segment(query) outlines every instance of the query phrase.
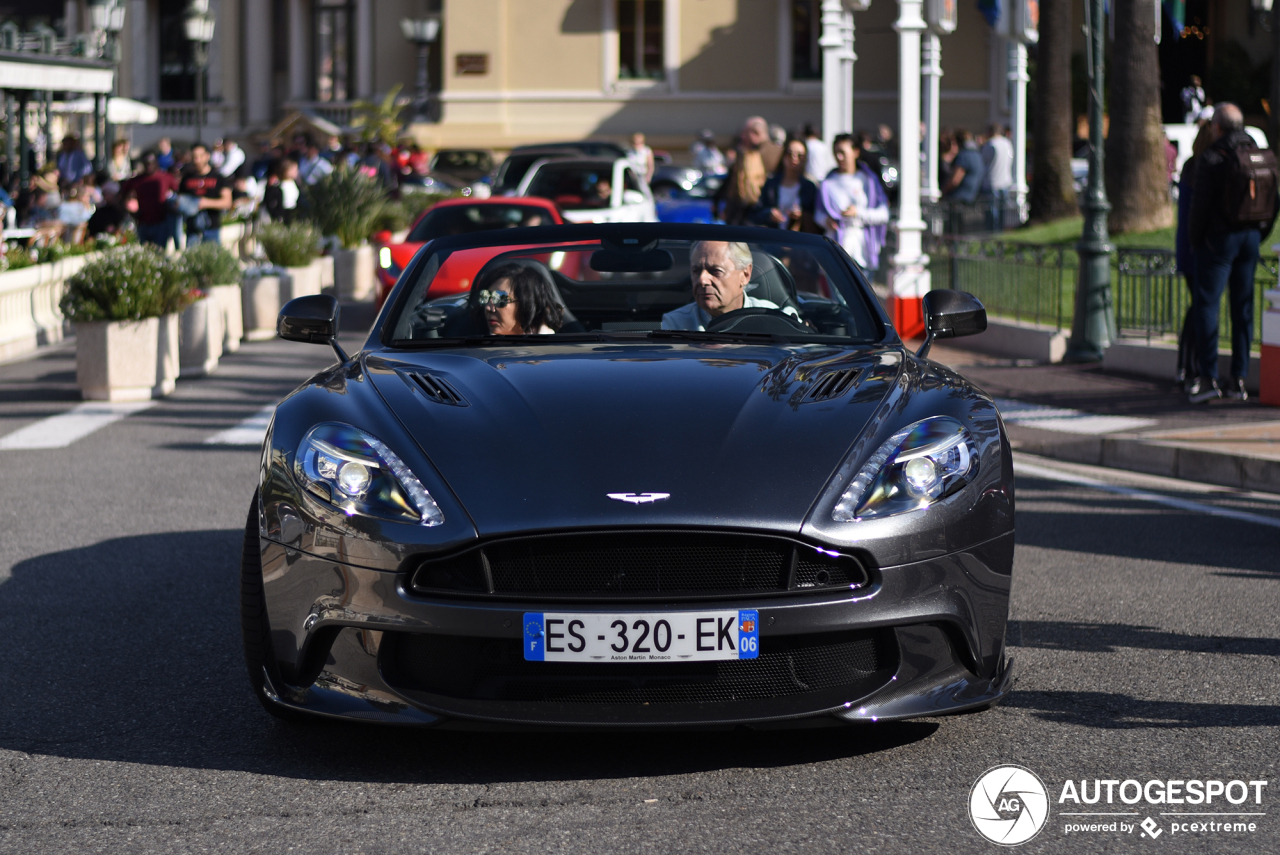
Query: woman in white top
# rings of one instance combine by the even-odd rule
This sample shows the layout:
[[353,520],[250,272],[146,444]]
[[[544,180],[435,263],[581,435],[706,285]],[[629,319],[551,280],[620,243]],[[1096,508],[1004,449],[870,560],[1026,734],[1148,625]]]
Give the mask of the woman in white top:
[[637,132],[631,136],[631,147],[627,153],[627,158],[635,172],[642,177],[645,184],[649,184],[652,180],[655,169],[653,152],[646,144],[645,134]]
[[510,262],[501,266],[485,276],[485,280],[476,294],[476,303],[490,335],[554,334],[563,325],[563,309],[547,281],[529,266]]
[[850,134],[840,134],[832,144],[837,167],[822,183],[820,190],[819,218],[825,218],[826,233],[840,244],[852,259],[865,269],[873,269],[878,265],[880,245],[867,234],[868,227],[883,226],[889,222],[889,211],[887,201],[879,187],[870,187],[867,182],[878,180],[869,170],[858,170],[859,148]]

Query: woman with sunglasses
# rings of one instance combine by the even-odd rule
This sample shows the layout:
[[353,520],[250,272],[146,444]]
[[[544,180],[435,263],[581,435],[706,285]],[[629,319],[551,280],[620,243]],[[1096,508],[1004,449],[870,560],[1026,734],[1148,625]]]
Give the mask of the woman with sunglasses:
[[526,265],[512,263],[500,266],[489,274],[478,292],[476,304],[490,335],[552,334],[559,330],[563,322],[563,308],[559,303],[550,284],[537,271]]

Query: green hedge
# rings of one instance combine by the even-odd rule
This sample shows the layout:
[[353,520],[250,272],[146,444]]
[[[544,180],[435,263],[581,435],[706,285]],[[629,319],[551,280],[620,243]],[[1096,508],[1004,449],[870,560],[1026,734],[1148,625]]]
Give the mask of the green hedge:
[[193,282],[180,260],[167,257],[153,247],[130,245],[111,249],[87,264],[67,282],[67,290],[60,303],[63,314],[73,322],[140,320],[180,312],[196,299]]

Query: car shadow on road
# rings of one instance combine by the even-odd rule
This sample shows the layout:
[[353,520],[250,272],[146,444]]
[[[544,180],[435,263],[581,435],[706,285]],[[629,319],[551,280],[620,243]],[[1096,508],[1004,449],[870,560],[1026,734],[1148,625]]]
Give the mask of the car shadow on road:
[[1068,621],[1046,621],[1023,620],[1010,623],[1010,637],[1017,637],[1017,646],[1069,651],[1109,653],[1121,648],[1271,656],[1280,656],[1280,639],[1230,636],[1197,636],[1171,632],[1148,626]]
[[1059,724],[1106,729],[1280,727],[1280,706],[1205,702],[1144,700],[1120,693],[1053,691],[1014,691],[1003,704],[1008,707],[1026,710],[1039,719]]
[[1275,539],[1256,523],[1181,510],[1079,486],[1018,475],[1017,544],[1071,552],[1224,569],[1246,578],[1275,579],[1280,572],[1280,564],[1275,557]]
[[208,530],[117,538],[21,561],[0,585],[0,632],[8,641],[8,654],[0,660],[0,748],[48,756],[249,772],[298,778],[420,783],[470,783],[594,779],[691,773],[722,769],[776,767],[832,761],[899,748],[929,738],[940,726],[933,722],[906,722],[804,730],[655,733],[481,733],[420,730],[324,722],[299,726],[279,724],[261,709],[250,692],[241,653],[238,604],[240,530]]

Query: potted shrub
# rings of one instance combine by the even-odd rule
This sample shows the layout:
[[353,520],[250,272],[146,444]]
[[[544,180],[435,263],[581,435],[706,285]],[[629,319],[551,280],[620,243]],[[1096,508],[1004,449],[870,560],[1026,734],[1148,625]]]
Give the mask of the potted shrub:
[[378,180],[353,169],[339,168],[306,189],[308,206],[312,218],[322,234],[336,237],[341,247],[334,254],[334,271],[335,289],[340,300],[357,301],[373,300],[375,293],[374,252],[367,239],[375,231],[387,201],[385,190]]
[[238,351],[243,333],[243,324],[240,283],[243,275],[241,266],[235,255],[223,245],[210,242],[205,242],[185,251],[182,256],[184,265],[195,287],[213,299],[220,312],[221,344],[220,350],[225,353]]
[[[77,381],[83,396],[88,400],[131,401],[166,394],[164,373],[171,360],[161,345],[161,317],[179,313],[191,299],[174,264],[153,248],[134,245],[112,249],[86,265],[69,280],[60,307],[65,317],[74,324],[76,335]],[[176,343],[177,336],[170,321],[166,321],[166,344]]]
[[231,276],[238,278],[239,266],[225,249],[214,243],[202,243],[188,250],[176,259],[175,265],[180,271],[193,299],[180,316],[180,377],[205,376],[216,370],[223,350],[226,323],[220,297],[213,293],[213,282]]
[[282,278],[282,291],[280,297],[282,304],[296,297],[319,294],[321,290],[321,267],[317,262],[320,238],[314,226],[308,223],[283,224],[275,223],[264,225],[259,231],[259,241],[267,257],[274,266],[286,269],[287,277]]

